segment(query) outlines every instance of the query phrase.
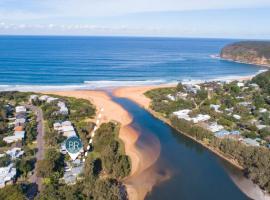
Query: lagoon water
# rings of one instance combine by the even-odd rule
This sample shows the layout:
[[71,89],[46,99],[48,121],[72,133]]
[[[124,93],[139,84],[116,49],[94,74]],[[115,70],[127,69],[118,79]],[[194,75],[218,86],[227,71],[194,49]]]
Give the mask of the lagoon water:
[[32,85],[41,86],[60,86],[61,89],[65,88],[80,88],[85,89],[106,86],[133,85],[152,84],[172,82],[180,80],[201,80],[242,76],[254,74],[264,69],[256,66],[230,62],[213,57],[213,55],[218,54],[222,47],[227,44],[233,42],[233,40],[218,39],[194,39],[172,38],[153,38],[109,37],[77,37],[33,36],[0,36],[0,90],[9,89],[22,89]]
[[132,126],[141,133],[137,145],[140,149],[141,146],[153,145],[149,136],[155,137],[159,140],[161,150],[159,158],[156,162],[153,167],[160,176],[165,175],[169,170],[170,174],[170,178],[158,184],[153,188],[152,192],[147,195],[146,200],[163,200],[167,199],[192,200],[244,200],[249,199],[235,184],[230,177],[233,174],[238,176],[238,179],[244,179],[242,172],[233,166],[217,157],[217,156],[192,140],[182,135],[162,122],[134,103],[129,100],[121,98],[114,98],[112,99],[125,108],[133,117],[133,121]]

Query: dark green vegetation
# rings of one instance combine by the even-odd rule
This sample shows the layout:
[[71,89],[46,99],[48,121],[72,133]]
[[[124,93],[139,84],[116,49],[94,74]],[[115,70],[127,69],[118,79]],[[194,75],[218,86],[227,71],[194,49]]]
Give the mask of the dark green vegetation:
[[268,95],[270,95],[270,71],[269,71],[262,73],[253,78],[252,81],[253,83],[257,83],[260,87],[261,88],[263,89],[263,94],[264,92],[263,96],[257,96],[258,101],[259,101],[258,103],[262,102],[266,99],[269,103],[270,101],[270,99]]
[[226,46],[222,49],[221,53],[221,57],[225,59],[228,59],[243,62],[252,64],[265,65],[270,65],[270,42],[268,41],[245,41],[241,42],[237,42]]
[[[65,185],[60,183],[57,177],[59,173],[58,171],[56,176],[55,174],[60,163],[56,165],[55,161],[50,164],[43,163],[43,165],[47,165],[49,167],[41,167],[44,168],[42,173],[46,174],[46,169],[53,172],[49,184],[46,184],[44,190],[37,199],[42,200],[75,199],[89,199],[110,200],[125,199],[126,195],[125,191],[120,181],[129,174],[131,167],[129,158],[124,153],[124,149],[121,143],[118,139],[119,125],[115,123],[111,122],[110,123],[102,124],[100,128],[97,130],[96,135],[93,140],[93,151],[90,152],[85,162],[84,171],[81,177],[84,177],[74,185]],[[59,156],[53,156],[54,161],[58,160]]]
[[126,177],[130,172],[131,168],[129,158],[125,154],[123,147],[118,139],[119,125],[116,124],[112,122],[106,124],[102,124],[100,128],[99,128],[93,141],[94,151],[97,155],[98,156],[94,159],[100,159],[105,172],[111,176],[112,178],[116,178],[117,179]]
[[205,143],[210,147],[214,148],[220,152],[222,152],[225,156],[229,158],[237,161],[244,169],[245,175],[249,177],[252,181],[270,193],[270,152],[268,149],[260,147],[253,147],[242,144],[241,142],[230,139],[221,139],[213,136],[213,134],[205,129],[198,126],[192,124],[184,120],[179,119],[173,116],[171,119],[172,126],[179,131],[191,136],[197,140]]
[[[200,89],[195,93],[188,91],[188,87],[181,84],[174,88],[164,88],[148,91],[145,95],[153,100],[150,108],[169,120],[172,126],[179,131],[199,141],[210,148],[235,161],[243,167],[245,175],[251,179],[255,183],[270,193],[270,152],[269,148],[270,140],[270,89],[270,72],[268,71],[255,77],[250,81],[245,82],[243,86],[239,86],[237,81],[229,83],[212,82],[200,84]],[[211,118],[208,122],[203,122],[196,124],[176,117],[173,112],[184,109],[190,109],[189,117],[193,117],[199,114],[208,114]],[[235,130],[239,131],[241,135],[234,137],[217,137],[210,131],[206,128],[208,123],[215,122],[222,126],[229,131]],[[240,138],[244,139],[247,138],[256,139],[261,147],[248,146],[238,139]],[[218,112],[210,107],[211,104],[220,105]],[[240,116],[240,119],[235,119],[234,115]],[[168,95],[175,97],[173,101]],[[188,95],[183,97],[183,92]],[[264,126],[264,128],[259,128],[259,126]]]
[[1,157],[0,158],[0,167],[4,167],[9,165],[11,163],[11,159],[9,155],[6,154],[5,156]]
[[9,185],[4,188],[0,189],[0,199],[3,200],[26,200],[26,197],[25,197],[22,189],[21,186],[17,185]]

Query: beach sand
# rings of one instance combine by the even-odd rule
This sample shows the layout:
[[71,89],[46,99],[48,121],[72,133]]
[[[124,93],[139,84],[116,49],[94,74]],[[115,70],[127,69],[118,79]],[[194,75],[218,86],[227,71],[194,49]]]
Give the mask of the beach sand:
[[144,199],[147,193],[151,191],[152,188],[156,183],[168,178],[168,175],[164,176],[160,176],[155,170],[154,164],[159,157],[160,149],[159,141],[154,138],[150,139],[156,143],[150,146],[145,145],[139,148],[136,143],[141,134],[129,125],[132,123],[132,116],[124,109],[119,105],[111,100],[110,96],[106,93],[102,91],[67,91],[51,92],[47,91],[42,93],[47,94],[53,94],[62,96],[66,96],[86,99],[93,103],[96,107],[98,113],[102,113],[101,122],[107,122],[111,120],[117,121],[121,123],[121,127],[119,137],[124,142],[126,154],[131,158],[132,168],[130,176],[125,179],[124,183],[126,186],[128,194],[130,200],[140,200]]
[[129,98],[127,99],[131,100],[136,103],[140,106],[146,109],[148,109],[150,105],[151,101],[151,100],[144,95],[144,93],[150,90],[158,88],[173,87],[177,85],[175,84],[167,84],[165,85],[161,85],[145,86],[141,86],[125,87],[121,87],[114,90],[113,93],[116,97],[125,98]]

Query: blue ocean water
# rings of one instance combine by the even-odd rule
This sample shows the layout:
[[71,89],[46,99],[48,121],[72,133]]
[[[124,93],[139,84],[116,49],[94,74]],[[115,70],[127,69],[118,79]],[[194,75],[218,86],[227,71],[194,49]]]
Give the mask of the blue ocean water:
[[222,60],[215,58],[211,55],[218,54],[223,46],[234,41],[223,39],[199,39],[165,38],[105,37],[79,37],[33,36],[0,36],[0,89],[31,85],[64,86],[75,87],[79,86],[84,87],[115,86],[123,84],[132,85],[148,84],[170,82],[181,80],[200,80],[221,78],[225,78],[235,76],[244,76],[254,74],[263,69],[262,67],[231,62]]

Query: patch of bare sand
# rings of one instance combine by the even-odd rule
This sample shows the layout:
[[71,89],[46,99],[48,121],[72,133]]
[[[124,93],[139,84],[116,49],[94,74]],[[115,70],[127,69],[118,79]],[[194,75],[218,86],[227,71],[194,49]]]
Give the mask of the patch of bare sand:
[[[101,91],[61,91],[57,92],[42,92],[48,94],[52,94],[86,99],[93,103],[96,107],[98,113],[102,113],[101,122],[107,122],[113,120],[117,121],[121,123],[121,127],[119,137],[124,142],[126,154],[131,158],[132,168],[130,176],[125,179],[125,184],[127,188],[128,195],[130,200],[139,200],[144,199],[147,193],[151,191],[152,187],[158,182],[166,177],[157,174],[154,168],[154,164],[158,158],[160,153],[160,146],[159,142],[157,138],[151,138],[152,143],[153,145],[149,146],[145,145],[147,144],[140,145],[140,149],[137,144],[136,144],[141,134],[129,125],[132,123],[132,116],[124,109],[119,105],[111,100],[111,99],[105,92]],[[103,107],[103,113],[101,111]]]
[[175,84],[165,84],[165,85],[147,86],[142,86],[126,87],[122,87],[118,88],[113,91],[113,94],[118,97],[127,98],[133,101],[139,105],[144,108],[149,108],[151,101],[151,100],[144,95],[144,93],[152,89],[160,88],[171,87],[175,86]]

